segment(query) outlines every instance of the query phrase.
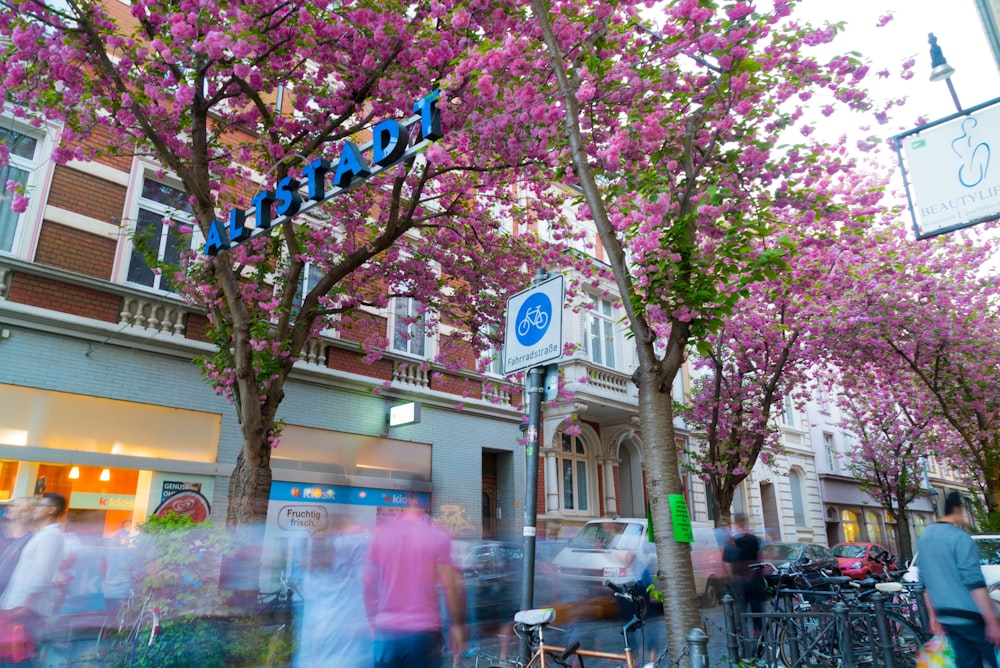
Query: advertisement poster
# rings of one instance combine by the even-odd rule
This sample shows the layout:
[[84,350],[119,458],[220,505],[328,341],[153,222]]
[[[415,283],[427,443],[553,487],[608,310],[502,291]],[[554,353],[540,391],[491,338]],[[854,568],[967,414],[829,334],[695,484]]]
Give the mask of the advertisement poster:
[[188,515],[197,523],[205,522],[211,516],[211,505],[209,499],[212,489],[205,489],[206,485],[200,476],[179,476],[169,479],[163,479],[160,483],[160,492],[155,509],[151,513],[158,517],[163,517],[172,512],[181,515]]

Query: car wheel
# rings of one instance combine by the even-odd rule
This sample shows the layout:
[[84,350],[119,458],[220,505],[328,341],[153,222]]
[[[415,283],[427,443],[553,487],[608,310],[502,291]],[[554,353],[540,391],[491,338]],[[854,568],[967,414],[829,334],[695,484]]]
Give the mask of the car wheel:
[[720,598],[719,585],[715,580],[709,580],[706,584],[705,590],[701,597],[701,606],[707,608],[713,608],[719,605]]

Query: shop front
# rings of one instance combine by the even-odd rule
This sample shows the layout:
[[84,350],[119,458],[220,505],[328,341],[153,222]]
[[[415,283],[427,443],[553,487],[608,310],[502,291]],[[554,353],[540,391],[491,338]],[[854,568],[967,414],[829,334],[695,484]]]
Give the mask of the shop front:
[[141,523],[151,514],[164,514],[170,510],[191,516],[199,523],[211,517],[216,478],[230,471],[216,463],[221,417],[215,414],[0,384],[0,507],[14,498],[56,492],[68,499],[67,531],[110,537]]
[[[850,478],[826,475],[821,475],[821,489],[825,512],[827,539],[831,546],[843,542],[877,543],[894,553],[899,552],[897,520],[894,514],[886,510],[874,499],[858,487],[857,482]],[[926,497],[920,496],[906,508],[911,528],[910,534],[914,543],[926,525],[934,520],[933,507]]]

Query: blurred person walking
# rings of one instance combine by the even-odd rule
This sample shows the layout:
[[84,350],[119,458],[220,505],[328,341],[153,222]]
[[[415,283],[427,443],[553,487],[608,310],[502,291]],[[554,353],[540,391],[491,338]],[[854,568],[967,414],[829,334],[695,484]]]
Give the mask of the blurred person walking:
[[[749,530],[747,515],[737,512],[732,518],[730,545],[724,550],[723,558],[730,566],[738,618],[738,624],[742,627],[742,614],[749,612],[761,614],[766,591],[761,573],[748,567],[759,561],[760,539]],[[753,637],[759,636],[762,626],[762,618],[753,618]]]
[[335,666],[339,668],[373,668],[373,658],[371,631],[368,620],[358,609],[357,602],[364,600],[365,564],[371,537],[345,513],[332,514],[333,534],[314,537],[311,564],[300,592],[303,599],[303,612],[293,664],[294,668],[310,668],[314,666]]
[[946,496],[943,517],[926,529],[918,540],[919,576],[925,587],[931,615],[931,631],[936,635],[945,634],[954,650],[956,665],[962,668],[998,667],[996,651],[1000,646],[1000,620],[991,600],[982,574],[977,546],[965,528],[969,522],[960,493],[955,490]]
[[4,592],[25,546],[30,539],[34,528],[34,510],[37,500],[33,497],[21,497],[10,501],[6,509],[5,522],[3,529],[4,546],[0,555],[0,596]]
[[64,538],[59,522],[67,506],[65,498],[60,494],[46,493],[39,499],[32,513],[36,529],[23,548],[8,584],[0,600],[0,661],[8,661],[3,666],[30,666],[36,653],[32,638],[39,630],[44,622],[54,616],[61,602],[59,588],[55,581],[64,557]]
[[374,640],[374,668],[440,668],[442,664],[442,612],[438,592],[442,592],[443,606],[451,622],[448,630],[453,663],[457,664],[463,652],[464,638],[465,601],[461,574],[452,562],[450,537],[446,531],[433,523],[428,515],[416,505],[416,500],[411,498],[409,507],[377,528],[368,555],[365,578],[365,600]]

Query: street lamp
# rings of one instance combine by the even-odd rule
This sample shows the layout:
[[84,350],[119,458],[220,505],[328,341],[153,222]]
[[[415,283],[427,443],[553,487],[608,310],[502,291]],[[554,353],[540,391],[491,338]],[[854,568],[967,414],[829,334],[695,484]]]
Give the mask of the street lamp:
[[932,69],[930,81],[935,82],[945,80],[952,98],[958,112],[962,113],[962,108],[950,77],[955,73],[955,69],[947,63],[941,48],[937,43],[937,39],[933,33],[929,33],[930,52]]

